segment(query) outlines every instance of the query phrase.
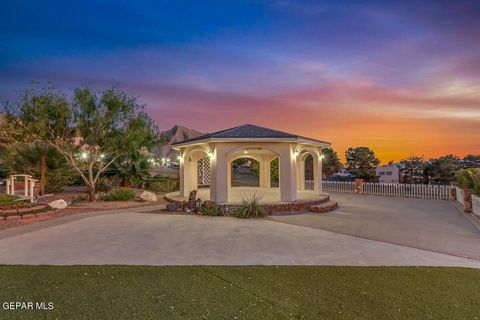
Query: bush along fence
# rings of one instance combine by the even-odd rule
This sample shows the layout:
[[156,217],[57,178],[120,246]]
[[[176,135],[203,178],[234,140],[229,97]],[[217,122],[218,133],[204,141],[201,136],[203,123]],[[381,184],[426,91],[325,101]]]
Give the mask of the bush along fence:
[[468,169],[463,169],[458,171],[456,175],[458,181],[455,187],[454,197],[459,204],[463,206],[465,212],[472,213],[475,217],[480,219],[480,168],[472,168]]
[[[409,197],[415,198],[434,199],[448,200],[452,199],[451,185],[432,185],[410,184],[396,184],[376,183],[368,182],[364,183],[361,179],[357,179],[355,182],[345,181],[323,181],[322,185],[324,192],[341,192],[365,194],[386,196]],[[309,189],[309,184],[306,184],[306,188]]]

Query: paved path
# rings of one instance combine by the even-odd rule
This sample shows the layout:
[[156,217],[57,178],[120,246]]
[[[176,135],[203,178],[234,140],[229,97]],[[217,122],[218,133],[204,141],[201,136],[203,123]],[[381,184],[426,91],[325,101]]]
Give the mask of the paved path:
[[16,228],[0,232],[0,264],[121,264],[144,265],[279,265],[315,264],[322,265],[415,265],[480,267],[480,261],[473,260],[344,235],[307,227],[293,225],[266,220],[242,220],[234,218],[169,215],[142,213],[146,208],[119,211],[115,213],[80,214]]
[[335,193],[331,193],[331,198],[339,202],[339,209],[326,214],[306,214],[291,216],[277,216],[270,218],[275,221],[301,226],[305,226],[370,239],[378,240],[406,246],[455,255],[480,259],[480,229],[451,201],[388,197]]

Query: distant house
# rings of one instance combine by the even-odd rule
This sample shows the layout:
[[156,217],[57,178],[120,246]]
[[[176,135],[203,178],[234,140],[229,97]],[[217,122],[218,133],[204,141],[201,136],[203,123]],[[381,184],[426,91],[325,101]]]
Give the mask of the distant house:
[[376,174],[379,178],[379,182],[382,183],[401,183],[401,172],[399,167],[394,165],[385,165],[383,166],[378,166],[376,169]]

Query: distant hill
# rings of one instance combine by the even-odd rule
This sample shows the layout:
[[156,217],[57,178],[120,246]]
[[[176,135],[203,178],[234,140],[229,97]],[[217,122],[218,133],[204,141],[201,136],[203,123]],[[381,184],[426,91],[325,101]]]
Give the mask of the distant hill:
[[204,134],[204,133],[178,125],[175,125],[169,130],[161,132],[161,136],[166,143],[162,145],[153,153],[160,158],[167,158],[171,160],[175,160],[179,155],[178,151],[173,150],[171,146],[174,143],[179,142],[193,138],[197,137]]

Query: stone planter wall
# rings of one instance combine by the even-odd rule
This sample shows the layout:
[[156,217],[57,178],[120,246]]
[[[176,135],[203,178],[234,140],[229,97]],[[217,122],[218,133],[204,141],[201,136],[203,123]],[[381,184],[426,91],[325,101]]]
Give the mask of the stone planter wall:
[[472,196],[474,196],[474,190],[472,189],[462,189],[458,187],[456,187],[456,201],[462,205],[464,209],[465,212],[470,213],[472,212]]
[[[290,213],[297,213],[304,212],[309,210],[311,206],[318,205],[329,201],[329,196],[326,196],[320,199],[310,200],[299,200],[291,202],[277,203],[273,203],[265,204],[264,207],[268,215],[279,212]],[[235,204],[216,204],[220,208],[220,212],[225,215],[234,215],[236,209],[240,206]]]

